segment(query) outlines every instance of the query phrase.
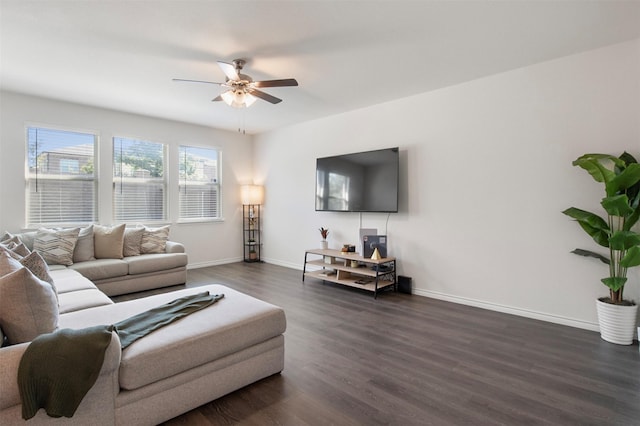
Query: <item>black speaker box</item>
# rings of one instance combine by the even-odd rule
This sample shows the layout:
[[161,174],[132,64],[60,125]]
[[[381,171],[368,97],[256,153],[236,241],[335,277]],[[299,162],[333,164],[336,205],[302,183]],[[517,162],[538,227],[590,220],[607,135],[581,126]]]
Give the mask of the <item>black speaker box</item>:
[[412,290],[412,279],[411,277],[403,276],[398,276],[398,292],[407,294],[411,294]]

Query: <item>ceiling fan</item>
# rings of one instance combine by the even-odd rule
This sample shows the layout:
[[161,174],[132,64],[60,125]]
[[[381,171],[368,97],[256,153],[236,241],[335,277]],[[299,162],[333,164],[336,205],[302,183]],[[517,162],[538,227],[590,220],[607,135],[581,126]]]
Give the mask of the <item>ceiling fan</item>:
[[229,105],[236,108],[249,107],[259,98],[273,104],[281,102],[283,100],[257,89],[261,88],[276,87],[298,86],[298,82],[294,78],[272,80],[254,81],[250,76],[241,73],[246,61],[242,59],[236,59],[231,63],[216,61],[227,78],[224,83],[196,80],[174,78],[173,81],[184,82],[202,83],[218,85],[228,90],[226,90],[211,101],[223,101]]

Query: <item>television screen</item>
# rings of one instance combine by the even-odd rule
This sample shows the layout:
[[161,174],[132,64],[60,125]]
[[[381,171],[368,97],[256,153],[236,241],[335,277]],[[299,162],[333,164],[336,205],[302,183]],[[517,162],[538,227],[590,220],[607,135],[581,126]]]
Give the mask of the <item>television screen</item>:
[[316,177],[316,211],[361,212],[398,212],[399,151],[397,147],[379,150],[321,158],[317,158]]

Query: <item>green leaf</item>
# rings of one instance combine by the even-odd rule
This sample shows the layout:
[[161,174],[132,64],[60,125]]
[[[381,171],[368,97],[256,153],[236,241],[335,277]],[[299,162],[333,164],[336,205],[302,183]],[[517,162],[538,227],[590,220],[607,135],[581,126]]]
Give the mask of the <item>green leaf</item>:
[[628,278],[624,277],[608,277],[606,278],[601,279],[602,282],[614,292],[618,291],[622,288],[623,288]]
[[602,182],[607,183],[615,177],[615,173],[603,165],[601,161],[604,160],[608,160],[621,167],[625,167],[624,161],[610,155],[604,154],[586,154],[573,161],[572,165],[580,167],[587,171],[597,182]]
[[636,266],[640,266],[640,247],[636,246],[629,249],[624,257],[620,262],[620,265],[626,268],[634,267]]
[[616,216],[625,217],[632,215],[635,211],[629,205],[629,200],[626,194],[621,194],[603,198],[601,202],[602,206],[609,215]]
[[596,243],[604,247],[609,247],[608,236],[609,238],[609,228],[607,222],[599,216],[595,214],[579,209],[572,207],[562,212],[564,214],[578,221],[579,224],[587,234],[593,238]]
[[609,238],[609,242],[611,249],[616,250],[627,250],[635,246],[640,245],[640,235],[632,231],[617,231]]
[[627,165],[635,163],[639,163],[638,162],[632,155],[625,151],[624,153],[620,155],[619,159],[623,161]]
[[598,259],[604,263],[608,265],[610,264],[610,259],[598,253],[582,249],[576,249],[571,252],[571,253],[582,256],[587,257],[592,257]]
[[613,178],[606,182],[606,191],[608,195],[615,194],[628,189],[640,182],[640,164],[634,163],[629,165]]

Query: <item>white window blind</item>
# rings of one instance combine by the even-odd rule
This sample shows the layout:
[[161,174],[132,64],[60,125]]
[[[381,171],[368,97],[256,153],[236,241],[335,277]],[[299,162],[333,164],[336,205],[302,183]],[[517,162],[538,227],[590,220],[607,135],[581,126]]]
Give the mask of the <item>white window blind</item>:
[[219,152],[214,149],[180,146],[179,151],[179,215],[182,220],[204,220],[220,218],[220,184],[219,173],[220,169]]
[[154,142],[125,138],[115,137],[113,141],[113,165],[114,169],[113,200],[114,217],[116,221],[122,222],[131,221],[161,221],[166,220],[166,191],[165,168],[166,150],[164,144]]
[[27,127],[27,195],[26,200],[27,226],[31,227],[42,225],[95,222],[97,218],[97,178],[95,172],[95,155],[97,144],[97,135],[95,134],[36,127]]

